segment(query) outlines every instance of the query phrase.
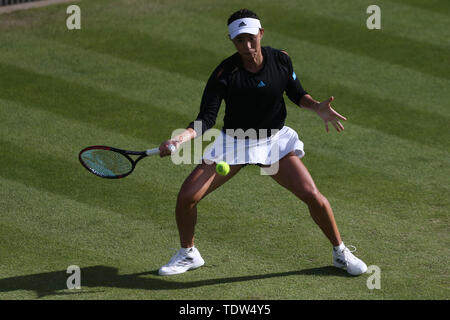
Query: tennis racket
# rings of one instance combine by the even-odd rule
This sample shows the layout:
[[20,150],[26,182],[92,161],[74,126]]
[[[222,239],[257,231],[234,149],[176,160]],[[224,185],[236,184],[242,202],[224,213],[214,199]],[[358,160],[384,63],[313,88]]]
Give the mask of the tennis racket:
[[[79,161],[88,171],[102,178],[115,179],[123,178],[131,174],[140,160],[148,156],[159,154],[160,152],[159,148],[150,149],[145,151],[129,151],[106,146],[97,145],[85,148],[79,152]],[[176,150],[175,146],[171,144],[168,148],[173,152]],[[129,156],[134,155],[139,156],[134,160]]]

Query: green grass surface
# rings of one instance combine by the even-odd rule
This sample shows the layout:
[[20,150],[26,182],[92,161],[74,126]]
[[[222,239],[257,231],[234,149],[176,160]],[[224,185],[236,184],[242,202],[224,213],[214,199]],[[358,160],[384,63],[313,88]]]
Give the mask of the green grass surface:
[[[304,87],[319,101],[335,95],[334,109],[348,117],[343,133],[326,133],[320,119],[310,111],[300,109],[288,101],[287,125],[296,130],[305,145],[305,162],[322,193],[330,200],[344,241],[358,247],[357,255],[368,264],[381,268],[381,290],[369,290],[366,285],[369,274],[354,278],[331,266],[331,246],[310,217],[306,206],[267,176],[260,176],[258,167],[247,167],[223,187],[200,202],[196,243],[206,261],[205,267],[179,276],[159,277],[156,269],[166,263],[179,245],[173,210],[179,187],[195,165],[173,165],[169,158],[143,160],[132,175],[120,181],[103,180],[91,175],[78,164],[77,152],[86,145],[103,144],[138,150],[156,146],[196,117],[205,81],[218,63],[235,51],[226,34],[226,18],[243,4],[238,1],[109,1],[81,1],[82,30],[66,30],[66,4],[0,15],[0,264],[0,299],[449,299],[449,148],[450,90],[449,35],[450,10],[448,1],[378,1],[382,14],[381,30],[366,29],[366,9],[372,1],[247,1],[244,5],[258,13],[266,30],[262,44],[288,51]],[[81,290],[66,289],[66,268],[71,265],[81,266]],[[222,107],[215,127],[221,128],[224,111]]]

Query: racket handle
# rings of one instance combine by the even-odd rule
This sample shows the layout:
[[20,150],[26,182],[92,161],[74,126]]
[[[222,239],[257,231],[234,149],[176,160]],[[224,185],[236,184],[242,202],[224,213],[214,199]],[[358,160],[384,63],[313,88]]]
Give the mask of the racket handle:
[[[157,154],[161,153],[160,152],[159,148],[156,148],[152,149],[146,150],[146,154],[149,156]],[[176,148],[175,145],[171,144],[168,147],[169,149],[172,153],[175,152]]]

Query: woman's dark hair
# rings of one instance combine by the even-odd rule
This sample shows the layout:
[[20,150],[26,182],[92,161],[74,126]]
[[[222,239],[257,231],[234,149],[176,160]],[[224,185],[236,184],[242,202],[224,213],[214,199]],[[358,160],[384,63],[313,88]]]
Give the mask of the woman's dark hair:
[[227,22],[227,25],[231,24],[234,21],[238,19],[245,18],[251,18],[258,19],[259,21],[259,17],[253,12],[249,10],[244,8],[237,11],[230,16]]

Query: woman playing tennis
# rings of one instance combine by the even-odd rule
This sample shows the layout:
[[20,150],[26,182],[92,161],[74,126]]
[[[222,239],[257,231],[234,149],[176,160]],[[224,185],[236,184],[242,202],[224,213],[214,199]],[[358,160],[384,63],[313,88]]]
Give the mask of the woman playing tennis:
[[[223,139],[217,139],[204,153],[202,163],[197,166],[184,182],[178,195],[176,206],[176,220],[180,238],[181,248],[168,263],[159,269],[159,275],[179,274],[202,266],[204,262],[199,251],[194,245],[194,234],[197,217],[197,205],[200,200],[232,178],[243,167],[249,164],[255,164],[266,168],[275,164],[277,170],[270,176],[279,184],[289,190],[307,205],[311,216],[331,243],[334,266],[347,270],[350,275],[359,275],[367,271],[366,264],[354,256],[343,243],[328,200],[320,193],[308,171],[300,159],[304,156],[303,144],[294,130],[284,125],[287,113],[283,97],[284,91],[292,102],[301,107],[314,111],[324,121],[327,132],[329,123],[339,132],[345,129],[339,120],[347,120],[330,106],[333,97],[321,102],[316,101],[303,89],[297,76],[294,71],[290,57],[286,52],[268,47],[260,47],[264,32],[259,17],[251,10],[243,9],[232,14],[228,20],[229,37],[238,51],[223,61],[214,71],[207,82],[196,121],[201,124],[201,131],[192,122],[184,132],[175,139],[167,140],[160,145],[161,156],[171,155],[168,145],[173,144],[177,146],[194,138],[214,126],[221,102],[225,100],[225,114],[222,135]],[[240,139],[236,136],[231,138],[232,143],[228,143],[230,130],[240,131],[252,129],[258,135],[253,139]],[[215,163],[222,159],[227,161],[230,166],[230,172],[226,176],[218,175],[215,169]],[[236,151],[232,141],[247,141],[244,145],[244,157],[228,156]],[[259,132],[269,132],[261,136]],[[256,145],[248,141],[257,141]]]

